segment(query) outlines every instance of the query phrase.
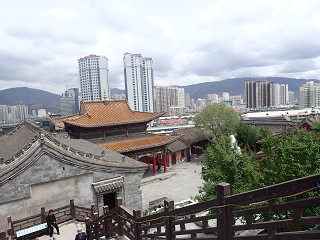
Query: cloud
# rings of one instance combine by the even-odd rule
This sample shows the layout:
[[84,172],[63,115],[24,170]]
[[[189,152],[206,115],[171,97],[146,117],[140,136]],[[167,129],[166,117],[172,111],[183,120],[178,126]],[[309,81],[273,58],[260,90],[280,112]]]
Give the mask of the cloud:
[[320,43],[318,39],[320,32],[320,1],[255,1],[251,2],[239,0],[206,0],[198,2],[190,1],[172,1],[150,2],[145,0],[125,1],[70,1],[40,2],[35,0],[21,1],[3,3],[0,12],[0,89],[16,86],[31,86],[61,94],[65,88],[65,84],[79,87],[77,59],[90,54],[105,55],[109,60],[110,86],[124,89],[123,64],[122,60],[124,52],[140,53],[145,57],[153,57],[155,84],[188,85],[201,82],[222,80],[231,76],[244,77],[278,76],[304,78],[318,78],[319,74]]

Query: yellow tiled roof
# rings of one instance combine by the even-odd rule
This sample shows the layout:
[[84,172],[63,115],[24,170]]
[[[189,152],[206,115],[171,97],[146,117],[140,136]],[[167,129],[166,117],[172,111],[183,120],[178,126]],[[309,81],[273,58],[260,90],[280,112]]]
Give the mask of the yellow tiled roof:
[[82,102],[80,104],[80,114],[58,119],[50,120],[57,126],[61,127],[61,123],[77,126],[84,127],[92,127],[113,126],[129,124],[131,123],[148,122],[161,116],[165,114],[166,112],[155,113],[141,112],[131,110],[126,100],[120,100],[116,101],[107,101],[106,105],[104,101]]
[[175,141],[181,137],[181,135],[177,135],[173,136],[153,134],[137,133],[139,134],[132,134],[128,136],[118,136],[111,139],[101,140],[102,139],[90,141],[98,145],[111,150],[121,153],[135,151],[145,149],[162,146],[169,144]]

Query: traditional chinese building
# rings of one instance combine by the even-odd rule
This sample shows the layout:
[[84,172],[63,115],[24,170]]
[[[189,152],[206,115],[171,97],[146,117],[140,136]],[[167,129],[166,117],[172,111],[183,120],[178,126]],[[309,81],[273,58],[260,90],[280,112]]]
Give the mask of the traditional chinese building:
[[103,206],[107,205],[111,208],[115,206],[117,197],[122,197],[127,208],[131,209],[142,208],[141,179],[147,167],[145,164],[115,152],[81,139],[71,139],[58,137],[28,122],[23,122],[10,132],[0,137],[0,229],[7,227],[6,218],[9,214],[15,219],[21,219],[38,213],[39,208],[43,206],[47,209],[51,209],[67,205],[71,198],[75,200],[79,206],[90,207],[93,202],[96,206],[100,215],[103,211]]
[[175,141],[181,137],[181,135],[169,136],[147,133],[148,123],[162,116],[167,112],[153,113],[134,111],[129,107],[127,100],[106,101],[80,102],[80,112],[79,114],[63,118],[49,118],[57,127],[65,129],[71,138],[85,139],[91,142],[107,149],[112,150],[150,165],[150,162],[153,164],[154,175],[156,172],[156,164],[162,164],[165,172],[168,163],[166,156],[168,152],[167,145]]

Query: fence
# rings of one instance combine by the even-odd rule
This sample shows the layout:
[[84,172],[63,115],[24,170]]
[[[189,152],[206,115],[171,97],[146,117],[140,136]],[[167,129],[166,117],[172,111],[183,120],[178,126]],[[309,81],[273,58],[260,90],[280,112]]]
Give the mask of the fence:
[[[289,201],[285,203],[278,203],[278,199],[283,199],[296,196],[302,197],[304,193],[318,191],[317,183],[320,182],[320,174],[314,175],[255,190],[236,195],[230,196],[230,186],[227,182],[218,184],[217,189],[218,195],[217,199],[192,205],[178,209],[174,209],[174,202],[165,200],[164,203],[164,211],[150,216],[141,217],[141,211],[138,209],[132,212],[126,209],[121,203],[121,198],[118,199],[118,205],[114,208],[110,210],[105,206],[103,215],[99,217],[96,213],[93,219],[86,218],[86,227],[89,240],[96,239],[103,236],[107,238],[116,234],[120,235],[124,235],[130,239],[185,239],[206,239],[233,240],[240,239],[248,240],[271,239],[320,239],[320,230],[294,231],[293,227],[306,226],[320,224],[320,216],[303,216],[303,209],[307,207],[319,207],[320,203],[320,197],[306,197],[302,199]],[[267,213],[274,214],[278,213],[279,218],[274,220],[264,221],[256,221],[257,217]],[[241,232],[250,231],[254,230],[261,233],[254,235],[237,235]],[[242,218],[243,223],[239,225],[234,224]],[[292,228],[285,232],[285,228]]]
[[[45,209],[45,207],[41,207],[41,213],[21,219],[12,221],[11,216],[7,216],[8,227],[7,232],[7,236],[0,234],[0,240],[15,239],[16,237],[16,232],[27,228],[41,224],[46,222],[46,217],[48,213]],[[87,208],[74,205],[74,201],[72,198],[69,205],[64,206],[54,209],[53,209],[56,220],[57,223],[61,223],[73,219],[84,221],[87,216],[93,217],[94,209],[92,205],[91,208]]]

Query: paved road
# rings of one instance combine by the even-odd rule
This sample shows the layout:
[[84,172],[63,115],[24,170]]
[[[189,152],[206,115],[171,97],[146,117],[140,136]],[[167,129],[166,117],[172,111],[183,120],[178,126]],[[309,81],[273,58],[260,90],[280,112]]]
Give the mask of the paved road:
[[[149,202],[163,197],[167,197],[168,199],[172,199],[176,202],[195,197],[198,193],[198,187],[203,185],[203,181],[201,178],[201,164],[200,166],[201,157],[196,159],[191,162],[185,162],[168,168],[168,172],[169,178],[161,181],[161,180],[143,183],[141,187],[142,191],[142,205],[143,211],[149,208]],[[142,182],[148,179],[152,178],[151,175],[150,177],[144,178]],[[157,176],[166,176],[160,174]]]

